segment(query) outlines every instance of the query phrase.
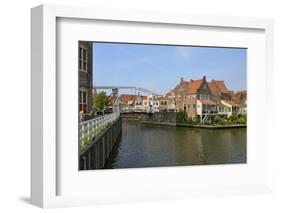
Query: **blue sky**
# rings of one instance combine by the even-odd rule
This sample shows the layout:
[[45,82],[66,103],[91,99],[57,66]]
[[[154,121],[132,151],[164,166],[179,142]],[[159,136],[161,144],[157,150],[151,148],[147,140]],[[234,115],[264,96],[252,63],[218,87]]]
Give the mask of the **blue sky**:
[[[159,94],[163,94],[172,89],[179,83],[181,77],[188,81],[191,79],[201,79],[204,74],[209,82],[213,79],[220,80],[224,80],[227,87],[231,90],[246,90],[247,49],[227,48],[193,47],[189,46],[150,45],[106,43],[94,43],[93,44],[93,79],[94,85],[100,86],[109,85],[136,86],[151,90]],[[120,93],[126,93],[127,91],[120,91]]]

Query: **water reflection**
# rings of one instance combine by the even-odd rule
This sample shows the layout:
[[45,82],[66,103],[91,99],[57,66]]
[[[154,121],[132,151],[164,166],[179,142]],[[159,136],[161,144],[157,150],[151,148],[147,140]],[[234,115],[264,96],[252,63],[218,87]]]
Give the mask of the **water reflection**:
[[129,168],[148,167],[171,166],[196,165],[218,164],[241,163],[246,163],[246,129],[242,128],[236,129],[225,129],[215,130],[178,127],[158,126],[145,124],[141,124],[137,121],[131,121],[123,120],[123,128],[122,135],[119,142],[115,147],[110,158],[106,164],[106,168]]

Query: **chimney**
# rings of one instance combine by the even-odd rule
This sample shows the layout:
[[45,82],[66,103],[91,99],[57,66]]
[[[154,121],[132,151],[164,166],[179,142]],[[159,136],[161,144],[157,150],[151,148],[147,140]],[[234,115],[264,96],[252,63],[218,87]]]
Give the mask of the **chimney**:
[[206,81],[206,76],[203,76],[203,81]]
[[180,80],[181,84],[183,81],[183,77],[181,77],[181,82]]
[[193,82],[193,79],[190,79],[190,82]]

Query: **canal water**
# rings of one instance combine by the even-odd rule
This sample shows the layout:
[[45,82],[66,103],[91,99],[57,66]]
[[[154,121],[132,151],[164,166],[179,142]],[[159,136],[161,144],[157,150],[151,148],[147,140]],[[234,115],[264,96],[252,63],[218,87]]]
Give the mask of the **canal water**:
[[246,163],[246,128],[222,129],[204,129],[180,127],[161,126],[146,124],[142,124],[138,121],[123,120],[123,126],[122,135],[119,142],[116,145],[112,153],[110,158],[107,162],[105,168],[129,168],[152,167],[173,166],[196,165],[225,164],[240,163]]

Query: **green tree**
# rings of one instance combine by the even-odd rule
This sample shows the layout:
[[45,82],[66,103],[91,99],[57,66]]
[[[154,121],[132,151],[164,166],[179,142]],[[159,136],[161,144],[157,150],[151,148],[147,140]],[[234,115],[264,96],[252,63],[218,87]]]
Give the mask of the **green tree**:
[[95,108],[99,111],[103,111],[107,105],[108,103],[107,104],[107,99],[106,92],[102,91],[98,93],[94,96],[93,103]]

